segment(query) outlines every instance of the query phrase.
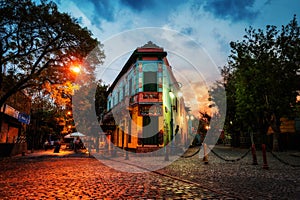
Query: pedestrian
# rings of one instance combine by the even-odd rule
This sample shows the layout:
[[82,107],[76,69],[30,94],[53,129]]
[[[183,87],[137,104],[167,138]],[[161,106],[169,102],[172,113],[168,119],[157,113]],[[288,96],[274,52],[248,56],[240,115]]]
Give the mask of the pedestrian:
[[163,136],[164,138],[163,134],[163,130],[161,129],[157,134],[157,146],[162,145],[164,141],[162,140],[164,139]]
[[179,131],[179,125],[177,125],[175,130],[175,134],[174,139],[175,145],[178,145],[180,141],[180,137],[178,133]]
[[179,125],[177,125],[175,131],[175,137],[179,131]]
[[79,137],[77,137],[75,141],[74,149],[76,153],[77,151],[80,147],[80,141],[81,141]]

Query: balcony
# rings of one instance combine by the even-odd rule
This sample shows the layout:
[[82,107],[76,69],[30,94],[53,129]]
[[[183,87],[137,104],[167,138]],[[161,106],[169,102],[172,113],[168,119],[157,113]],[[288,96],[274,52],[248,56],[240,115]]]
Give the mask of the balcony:
[[130,97],[129,102],[130,105],[139,104],[145,104],[158,103],[162,103],[162,93],[160,92],[141,92],[135,95]]
[[152,103],[162,102],[162,93],[160,92],[142,92],[138,94],[138,102],[141,103],[150,103],[154,102]]

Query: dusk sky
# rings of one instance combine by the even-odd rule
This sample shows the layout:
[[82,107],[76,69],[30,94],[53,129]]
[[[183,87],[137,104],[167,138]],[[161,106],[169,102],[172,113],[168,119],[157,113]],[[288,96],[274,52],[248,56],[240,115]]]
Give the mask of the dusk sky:
[[79,19],[82,26],[87,27],[100,42],[104,44],[104,49],[106,57],[104,65],[98,69],[99,78],[103,79],[107,84],[111,83],[117,75],[127,59],[136,48],[144,45],[150,40],[159,46],[163,47],[168,53],[168,59],[174,70],[176,78],[186,86],[192,87],[192,93],[199,93],[200,87],[197,89],[192,85],[203,85],[207,86],[216,80],[220,79],[218,68],[226,64],[230,51],[229,43],[232,41],[242,40],[246,28],[252,27],[265,29],[265,25],[274,25],[278,27],[288,24],[296,13],[299,23],[300,9],[300,4],[299,0],[219,0],[139,0],[55,0],[60,11],[69,13],[72,16]]

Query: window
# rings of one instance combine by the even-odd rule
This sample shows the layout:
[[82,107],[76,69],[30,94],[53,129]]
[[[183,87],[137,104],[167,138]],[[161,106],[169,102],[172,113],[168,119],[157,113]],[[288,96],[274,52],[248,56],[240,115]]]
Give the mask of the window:
[[124,84],[122,93],[123,95],[123,99],[125,99],[125,95],[126,97],[125,92],[125,86]]
[[111,100],[109,100],[108,105],[108,110],[112,109],[111,108]]
[[129,96],[133,95],[132,94],[132,79],[130,79],[129,82]]
[[142,91],[147,92],[156,92],[157,90],[157,72],[144,72],[144,90]]
[[117,103],[121,102],[120,101],[120,91],[118,91],[117,96]]

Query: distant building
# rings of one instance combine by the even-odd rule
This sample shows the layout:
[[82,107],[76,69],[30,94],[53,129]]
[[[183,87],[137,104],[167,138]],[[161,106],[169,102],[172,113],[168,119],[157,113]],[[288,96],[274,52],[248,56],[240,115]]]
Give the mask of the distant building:
[[153,147],[160,148],[172,141],[180,146],[187,142],[188,125],[186,116],[187,114],[182,96],[180,90],[181,85],[176,81],[170,65],[167,59],[167,52],[162,48],[150,42],[136,49],[132,54],[108,90],[107,107],[108,113],[103,117],[102,128],[107,134],[111,142],[116,146],[121,148],[140,149],[144,147]]

